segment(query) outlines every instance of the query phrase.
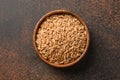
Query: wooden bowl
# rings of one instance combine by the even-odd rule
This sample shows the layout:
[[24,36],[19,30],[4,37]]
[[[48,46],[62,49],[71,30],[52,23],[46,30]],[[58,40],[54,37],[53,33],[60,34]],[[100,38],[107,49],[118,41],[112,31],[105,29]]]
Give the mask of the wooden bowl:
[[[52,66],[60,68],[68,67],[73,65],[81,60],[85,55],[88,49],[90,41],[90,37],[88,29],[85,23],[81,17],[71,12],[64,10],[54,10],[56,11],[52,11],[46,14],[39,20],[35,26],[33,34],[33,43],[36,51],[40,58],[46,63]],[[85,27],[87,34],[87,43],[84,51],[79,58],[78,58],[74,61],[70,63],[61,65],[59,64],[60,65],[52,63],[51,63],[42,57],[43,56],[39,53],[36,42],[37,35],[36,37],[39,28],[40,28],[41,23],[48,17],[52,15],[56,15],[54,14],[68,14],[73,16],[77,18]]]

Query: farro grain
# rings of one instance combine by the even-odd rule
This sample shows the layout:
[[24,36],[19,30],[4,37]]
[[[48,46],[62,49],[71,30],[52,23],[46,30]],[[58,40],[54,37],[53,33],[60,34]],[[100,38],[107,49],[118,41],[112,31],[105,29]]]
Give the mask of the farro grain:
[[61,14],[57,15],[53,15],[49,17],[46,18],[42,23],[38,31],[37,36],[36,43],[38,46],[39,54],[45,59],[52,63],[57,64],[66,64],[70,63],[74,61],[79,57],[80,57],[83,52],[84,52],[87,42],[87,36],[85,26],[83,26],[81,22],[75,17],[71,15],[65,14]]

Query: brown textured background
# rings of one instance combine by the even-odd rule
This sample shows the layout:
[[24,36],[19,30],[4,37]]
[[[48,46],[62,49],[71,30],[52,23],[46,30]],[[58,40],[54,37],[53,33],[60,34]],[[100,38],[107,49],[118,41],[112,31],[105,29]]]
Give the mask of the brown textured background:
[[[0,80],[120,80],[120,0],[0,0]],[[87,54],[88,54],[84,60],[83,63],[77,64],[76,66],[66,69],[59,69],[51,67],[47,65],[39,59],[39,58],[34,49],[32,42],[32,35],[34,27],[37,22],[44,14],[48,12],[57,9],[65,9],[73,12],[76,13],[82,17],[86,22],[90,31],[91,37],[91,42],[89,50]]]

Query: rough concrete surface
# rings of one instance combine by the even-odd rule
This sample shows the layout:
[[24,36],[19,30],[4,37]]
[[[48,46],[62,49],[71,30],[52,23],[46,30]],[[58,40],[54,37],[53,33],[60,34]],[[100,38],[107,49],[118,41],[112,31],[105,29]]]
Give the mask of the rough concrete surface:
[[[120,0],[0,0],[0,80],[120,80]],[[60,69],[51,67],[46,64],[40,59],[39,58],[34,49],[32,41],[32,35],[34,27],[37,22],[44,14],[48,12],[57,9],[63,9],[71,11],[77,14],[82,17],[85,21],[88,27],[89,28],[91,41],[89,49],[87,55],[82,63],[79,63],[72,67],[64,69]]]

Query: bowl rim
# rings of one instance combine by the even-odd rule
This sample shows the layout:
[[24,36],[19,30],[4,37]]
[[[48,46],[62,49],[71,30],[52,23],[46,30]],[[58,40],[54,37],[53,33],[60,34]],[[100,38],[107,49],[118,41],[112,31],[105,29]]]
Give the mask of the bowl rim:
[[[50,65],[54,67],[62,68],[71,66],[79,62],[80,60],[81,62],[81,58],[82,60],[85,55],[86,55],[90,42],[90,34],[88,28],[85,23],[85,22],[81,17],[74,13],[67,10],[53,10],[55,11],[51,11],[45,14],[45,16],[44,14],[42,18],[40,18],[36,25],[35,25],[33,33],[33,44],[36,52],[39,56],[41,60]],[[40,27],[40,26],[44,20],[48,17],[52,15],[56,15],[54,14],[68,14],[73,16],[77,18],[85,27],[87,34],[87,43],[84,51],[79,58],[78,58],[74,61],[70,63],[61,65],[52,63],[43,58],[39,52],[37,47],[36,40],[36,35],[38,31],[38,30]]]

